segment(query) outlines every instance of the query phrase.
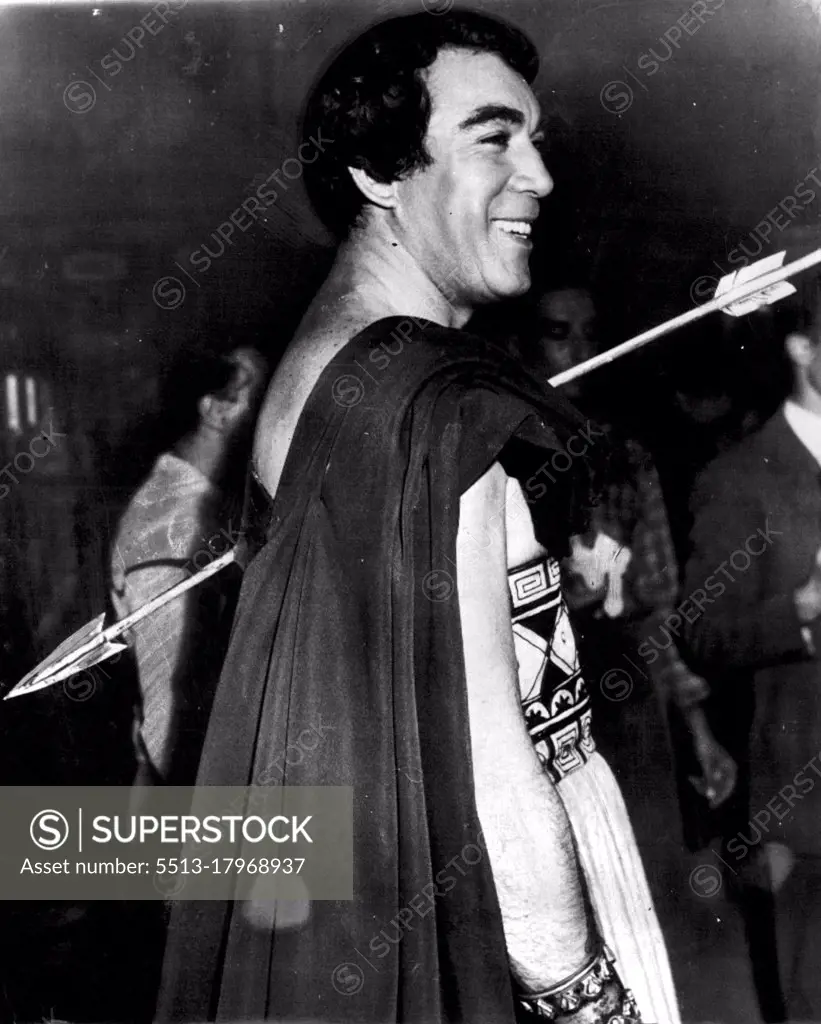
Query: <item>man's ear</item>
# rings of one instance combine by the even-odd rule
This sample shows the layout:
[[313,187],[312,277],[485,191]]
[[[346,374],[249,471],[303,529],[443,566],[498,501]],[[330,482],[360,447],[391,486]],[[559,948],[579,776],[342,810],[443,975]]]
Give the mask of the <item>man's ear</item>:
[[357,187],[367,199],[375,205],[385,209],[394,209],[397,204],[397,182],[383,183],[377,181],[361,168],[348,167],[348,171]]
[[224,432],[230,424],[231,412],[231,403],[212,395],[204,395],[199,399],[198,408],[201,422],[220,432]]
[[811,339],[805,334],[798,332],[791,332],[785,339],[785,349],[788,356],[792,363],[801,366],[807,366],[813,361],[815,347]]

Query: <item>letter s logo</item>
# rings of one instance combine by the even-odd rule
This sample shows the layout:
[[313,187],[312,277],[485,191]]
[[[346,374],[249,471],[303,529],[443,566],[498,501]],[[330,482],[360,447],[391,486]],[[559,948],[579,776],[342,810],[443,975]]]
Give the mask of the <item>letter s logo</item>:
[[49,851],[57,849],[63,845],[68,838],[69,826],[65,816],[59,811],[49,809],[38,812],[33,818],[30,825],[30,835],[32,840],[38,848]]

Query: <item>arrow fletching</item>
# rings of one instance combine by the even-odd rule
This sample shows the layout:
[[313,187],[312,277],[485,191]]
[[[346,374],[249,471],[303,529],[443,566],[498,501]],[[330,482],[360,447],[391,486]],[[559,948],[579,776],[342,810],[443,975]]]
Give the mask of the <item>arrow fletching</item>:
[[[795,288],[777,295],[771,289],[788,278],[821,263],[821,249],[817,249],[787,265],[754,274],[752,279],[739,282],[734,275],[726,275],[735,279],[734,283],[728,287],[723,294],[717,294],[708,302],[675,317],[551,378],[549,382],[552,386],[557,387],[618,359],[681,327],[694,322],[712,313],[757,296],[765,296],[766,302],[756,300],[755,309],[793,292]],[[751,272],[767,260],[763,260],[744,269]],[[783,258],[783,252],[776,256]]]
[[[795,287],[784,280],[770,285],[755,293],[723,307],[723,312],[736,317],[744,316],[781,299],[797,292]],[[722,277],[717,285],[714,298],[725,296],[734,289],[781,267],[786,253],[782,251]]]

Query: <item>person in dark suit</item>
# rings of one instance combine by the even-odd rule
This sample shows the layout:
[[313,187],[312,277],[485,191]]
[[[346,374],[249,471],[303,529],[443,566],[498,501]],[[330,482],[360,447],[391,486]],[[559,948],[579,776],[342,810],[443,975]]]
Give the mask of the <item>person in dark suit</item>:
[[[816,966],[821,947],[821,581],[821,278],[806,280],[781,315],[792,386],[791,395],[761,429],[709,465],[696,483],[693,499],[694,524],[681,613],[682,636],[695,668],[723,681],[729,699],[736,693],[740,715],[752,690],[753,703],[748,750],[733,815],[725,819],[724,860],[740,886],[754,970],[766,1020],[821,1018],[821,978]],[[775,929],[766,936],[767,912],[774,913]],[[780,1006],[779,977],[787,1007]]]

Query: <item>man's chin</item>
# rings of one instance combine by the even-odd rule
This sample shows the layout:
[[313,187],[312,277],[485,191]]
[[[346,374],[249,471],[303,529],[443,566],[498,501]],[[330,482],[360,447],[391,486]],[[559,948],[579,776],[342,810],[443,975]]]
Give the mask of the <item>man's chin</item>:
[[492,282],[493,301],[501,301],[518,298],[524,295],[530,290],[531,284],[530,270],[502,275]]

